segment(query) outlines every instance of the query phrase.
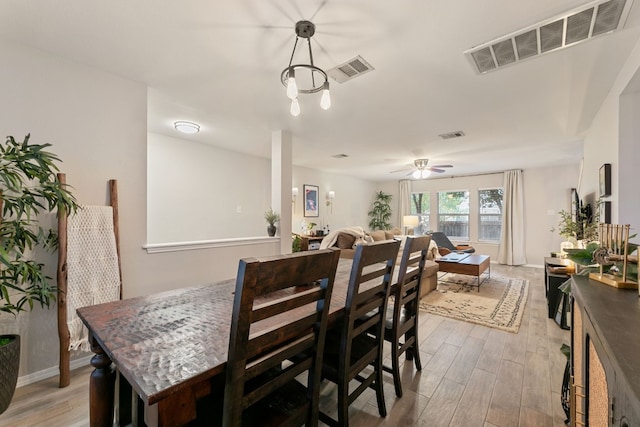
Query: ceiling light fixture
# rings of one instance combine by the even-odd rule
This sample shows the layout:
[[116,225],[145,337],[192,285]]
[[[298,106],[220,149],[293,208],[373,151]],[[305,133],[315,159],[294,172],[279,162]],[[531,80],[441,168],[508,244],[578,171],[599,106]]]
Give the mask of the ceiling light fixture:
[[174,123],[174,128],[179,131],[183,133],[192,134],[198,133],[200,129],[199,125],[195,123],[186,121],[177,121],[175,122]]
[[[300,115],[300,106],[297,98],[299,93],[308,94],[316,93],[322,91],[322,96],[320,104],[321,108],[325,110],[329,109],[331,105],[328,76],[326,72],[320,68],[314,65],[311,44],[311,38],[315,32],[315,25],[309,21],[303,20],[297,22],[295,26],[296,39],[294,45],[289,64],[281,73],[281,82],[287,88],[286,93],[288,97],[292,100],[290,111],[291,115],[296,116]],[[309,55],[309,63],[292,64],[297,46],[300,37],[307,40]],[[316,85],[316,77],[320,77],[318,82]]]

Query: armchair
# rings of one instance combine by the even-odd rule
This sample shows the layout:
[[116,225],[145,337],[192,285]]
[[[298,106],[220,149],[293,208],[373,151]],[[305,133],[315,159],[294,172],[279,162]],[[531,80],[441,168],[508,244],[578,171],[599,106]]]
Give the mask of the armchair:
[[454,245],[446,235],[442,232],[432,232],[431,235],[433,241],[437,244],[440,255],[443,256],[448,254],[452,252],[465,253],[474,253],[475,249],[469,245]]

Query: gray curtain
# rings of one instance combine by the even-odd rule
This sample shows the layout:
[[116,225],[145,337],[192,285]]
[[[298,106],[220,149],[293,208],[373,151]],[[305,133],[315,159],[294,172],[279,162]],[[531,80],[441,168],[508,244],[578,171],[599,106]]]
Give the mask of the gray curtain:
[[504,172],[503,186],[504,190],[504,194],[502,220],[502,233],[498,256],[498,262],[501,264],[514,265],[521,265],[526,264],[525,240],[524,217],[524,197],[522,170],[511,170]]
[[398,220],[400,228],[404,230],[402,222],[404,216],[412,214],[411,213],[410,199],[411,195],[411,180],[399,180],[399,199]]

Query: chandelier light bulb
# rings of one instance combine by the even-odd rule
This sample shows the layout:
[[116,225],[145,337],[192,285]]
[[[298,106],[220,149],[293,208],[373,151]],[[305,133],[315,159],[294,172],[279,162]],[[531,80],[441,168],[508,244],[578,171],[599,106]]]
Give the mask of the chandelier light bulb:
[[427,170],[422,170],[422,179],[425,179],[429,177],[431,173],[431,171]]
[[299,116],[301,112],[299,103],[297,99],[298,98],[294,98],[291,103],[290,114],[295,117]]
[[329,87],[329,82],[325,81],[323,85],[321,101],[320,100],[320,105],[323,110],[328,110],[331,106],[331,101]]
[[295,73],[294,68],[290,67],[288,72],[287,89],[287,96],[292,100],[298,97],[298,90],[296,81],[295,77]]
[[421,171],[419,170],[415,170],[412,175],[414,179],[420,179],[421,177]]

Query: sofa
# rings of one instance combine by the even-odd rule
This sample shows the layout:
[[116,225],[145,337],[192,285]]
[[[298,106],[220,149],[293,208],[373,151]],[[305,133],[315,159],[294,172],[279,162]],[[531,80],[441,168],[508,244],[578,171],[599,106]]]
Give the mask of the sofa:
[[[340,249],[340,258],[346,258],[353,259],[355,252],[355,248],[358,243],[376,241],[390,240],[396,238],[403,238],[407,236],[400,236],[401,233],[399,229],[385,230],[378,230],[370,232],[366,232],[360,227],[350,227],[333,231],[324,237],[319,248],[323,249],[331,247]],[[436,289],[437,285],[437,280],[438,264],[434,261],[439,255],[437,245],[432,240],[423,274],[421,288],[421,297]],[[400,258],[403,245],[401,245],[399,256]]]

